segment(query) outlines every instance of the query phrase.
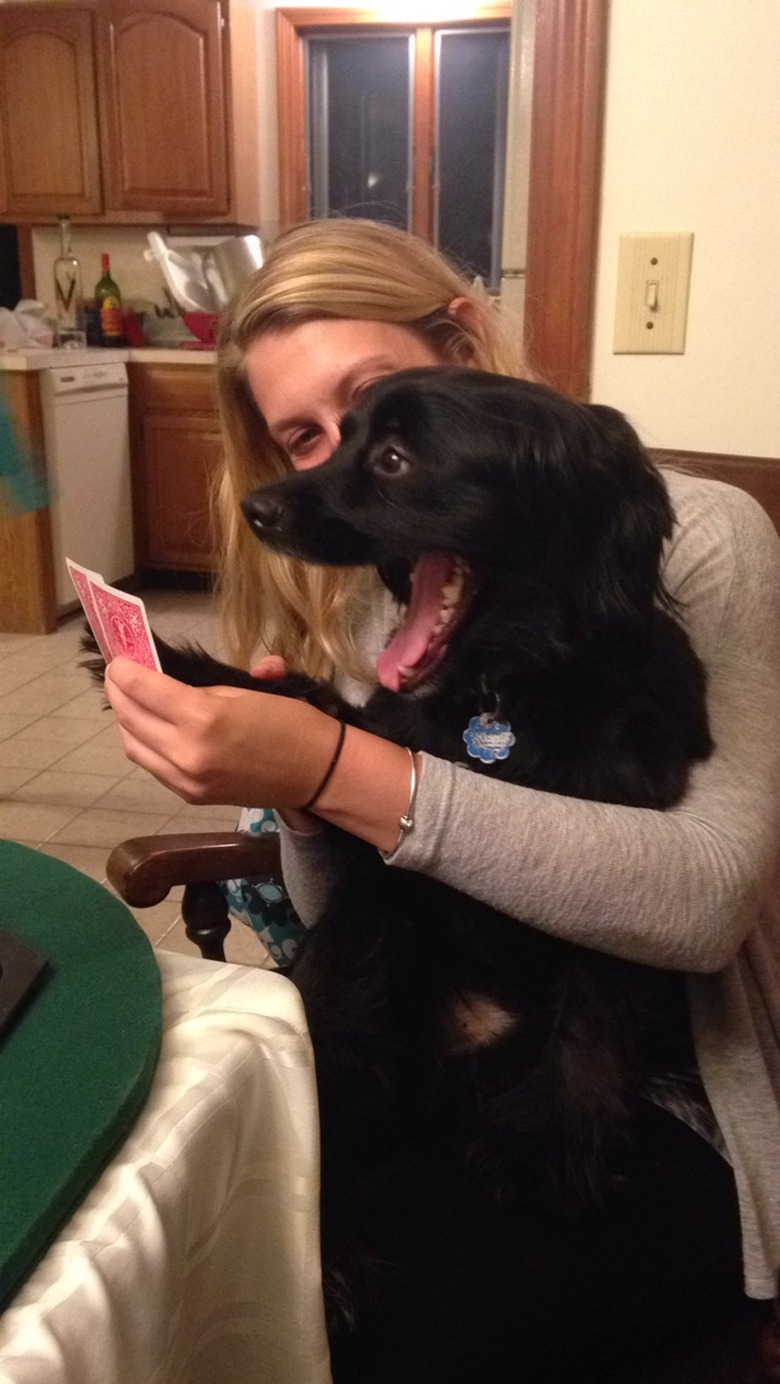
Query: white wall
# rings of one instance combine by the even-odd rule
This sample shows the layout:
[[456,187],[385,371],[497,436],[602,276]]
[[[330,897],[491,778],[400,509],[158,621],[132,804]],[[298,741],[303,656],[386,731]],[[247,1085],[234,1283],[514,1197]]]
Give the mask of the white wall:
[[[593,398],[625,410],[650,445],[780,457],[780,0],[611,0],[605,133],[594,345]],[[694,231],[694,249],[685,355],[612,355],[619,233],[637,231]]]

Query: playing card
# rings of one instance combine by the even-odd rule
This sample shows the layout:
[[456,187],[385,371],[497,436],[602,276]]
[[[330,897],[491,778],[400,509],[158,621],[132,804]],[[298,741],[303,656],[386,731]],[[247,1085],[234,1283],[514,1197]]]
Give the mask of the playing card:
[[101,625],[105,634],[110,652],[110,658],[124,656],[145,667],[162,671],[143,602],[140,598],[106,585],[102,582],[92,581],[91,588]]
[[107,637],[103,628],[93,592],[93,585],[104,585],[101,576],[66,557],[68,570],[93,634],[106,663],[110,662],[112,655]]

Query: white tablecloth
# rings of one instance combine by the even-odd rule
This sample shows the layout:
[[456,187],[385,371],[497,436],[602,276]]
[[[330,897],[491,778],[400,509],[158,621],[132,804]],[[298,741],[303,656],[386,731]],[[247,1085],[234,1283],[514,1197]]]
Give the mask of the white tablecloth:
[[160,953],[165,1014],[162,1053],[147,1105],[127,1140],[0,1320],[0,1380],[5,1384],[327,1384],[330,1376],[320,1285],[318,1212],[319,1154],[316,1097],[311,1049],[297,990],[281,976],[243,967]]

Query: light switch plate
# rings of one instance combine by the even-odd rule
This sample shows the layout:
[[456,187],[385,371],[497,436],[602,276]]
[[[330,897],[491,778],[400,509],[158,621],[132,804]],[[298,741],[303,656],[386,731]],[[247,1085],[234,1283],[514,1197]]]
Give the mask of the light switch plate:
[[693,233],[658,233],[654,234],[622,234],[619,239],[618,283],[613,353],[684,353],[693,244]]

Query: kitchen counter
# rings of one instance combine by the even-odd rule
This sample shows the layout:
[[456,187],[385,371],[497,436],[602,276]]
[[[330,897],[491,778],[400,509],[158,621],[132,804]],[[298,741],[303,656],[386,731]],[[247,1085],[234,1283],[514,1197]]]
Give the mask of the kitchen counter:
[[37,371],[54,367],[75,367],[89,364],[127,362],[205,366],[213,366],[216,359],[215,350],[183,347],[159,347],[149,346],[134,348],[101,348],[91,347],[73,350],[34,348],[15,350],[0,350],[0,371],[17,372]]

